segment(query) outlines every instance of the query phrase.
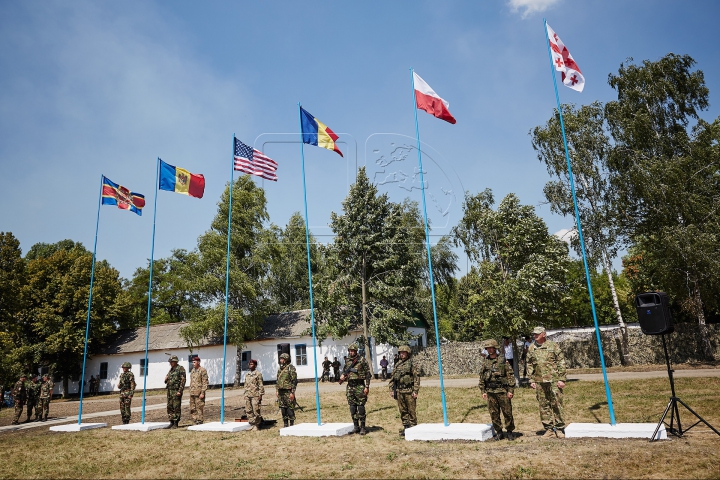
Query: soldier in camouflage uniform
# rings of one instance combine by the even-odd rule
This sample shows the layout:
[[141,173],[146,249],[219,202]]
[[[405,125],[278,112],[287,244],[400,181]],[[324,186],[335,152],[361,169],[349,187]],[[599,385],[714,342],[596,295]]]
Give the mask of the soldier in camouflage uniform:
[[136,386],[134,375],[130,370],[132,366],[130,362],[123,362],[122,367],[123,373],[120,375],[119,382],[117,386],[120,391],[120,411],[123,424],[129,424],[131,416],[131,406],[132,400]]
[[496,340],[492,339],[485,342],[483,346],[488,352],[488,356],[482,360],[479,375],[479,386],[483,399],[487,400],[490,415],[495,433],[494,439],[499,440],[503,438],[501,418],[501,411],[505,422],[506,437],[509,441],[515,439],[513,432],[515,428],[511,400],[514,395],[515,380],[512,365],[506,362],[504,356],[498,354],[499,345]]
[[295,394],[297,383],[297,375],[295,367],[290,362],[290,356],[286,353],[282,353],[279,358],[280,367],[277,373],[276,392],[279,407],[281,411],[283,419],[284,427],[293,426],[295,421],[295,414],[294,410],[295,402]]
[[52,396],[54,384],[50,378],[49,374],[45,373],[42,378],[42,382],[40,388],[39,400],[40,404],[40,416],[43,421],[47,421],[49,413],[49,406]]
[[346,395],[350,412],[354,425],[354,432],[364,436],[367,432],[365,428],[366,416],[365,404],[368,398],[370,382],[372,376],[370,367],[366,359],[358,354],[358,343],[353,343],[348,348],[348,360],[345,365],[339,381],[340,384],[347,380]]
[[27,418],[26,422],[30,421],[34,409],[34,421],[38,421],[40,412],[38,404],[40,389],[40,385],[37,378],[37,374],[32,374],[30,382],[26,383],[27,399]]
[[191,372],[190,389],[190,411],[192,419],[195,425],[203,424],[204,420],[204,411],[206,392],[209,385],[207,370],[200,366],[200,360],[199,356],[193,356],[193,368]]
[[403,427],[399,432],[404,437],[406,429],[417,425],[416,400],[419,392],[420,382],[420,370],[418,366],[414,364],[411,358],[411,350],[409,346],[405,345],[398,349],[399,358],[394,368],[389,385],[390,395],[397,400],[397,402]]
[[167,412],[170,425],[164,428],[172,429],[178,428],[181,415],[182,396],[186,382],[186,372],[183,366],[178,365],[178,356],[172,355],[169,360],[171,367],[165,378],[165,382],[167,391]]
[[18,426],[20,417],[24,409],[24,406],[27,400],[27,396],[26,383],[27,376],[25,374],[21,374],[20,378],[15,384],[11,394],[13,398],[14,404],[14,418],[12,424]]
[[332,362],[329,361],[327,355],[322,363],[322,370],[323,368],[321,379],[322,382],[327,381],[329,381],[330,371],[331,365],[332,367]]
[[544,327],[537,327],[533,330],[534,342],[528,349],[527,357],[528,375],[531,380],[531,388],[535,389],[540,412],[541,420],[546,431],[543,437],[548,438],[553,437],[564,438],[564,431],[565,425],[563,409],[563,390],[566,380],[566,369],[564,356],[558,344],[546,339],[546,333]]
[[261,410],[262,398],[264,394],[264,387],[262,374],[256,369],[258,361],[252,358],[249,362],[249,371],[246,375],[244,383],[245,411],[250,425],[252,425],[251,430],[255,430],[259,429],[263,419],[261,415]]

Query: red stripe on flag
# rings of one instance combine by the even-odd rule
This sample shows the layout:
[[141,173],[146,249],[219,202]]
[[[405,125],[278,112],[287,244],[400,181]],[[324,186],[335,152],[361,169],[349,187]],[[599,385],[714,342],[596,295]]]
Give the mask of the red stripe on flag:
[[202,198],[204,193],[205,184],[205,180],[203,175],[199,174],[191,174],[190,181],[188,188],[188,195],[197,198]]
[[417,107],[438,118],[446,121],[452,124],[456,124],[456,120],[445,106],[441,99],[425,94],[416,89],[415,91]]

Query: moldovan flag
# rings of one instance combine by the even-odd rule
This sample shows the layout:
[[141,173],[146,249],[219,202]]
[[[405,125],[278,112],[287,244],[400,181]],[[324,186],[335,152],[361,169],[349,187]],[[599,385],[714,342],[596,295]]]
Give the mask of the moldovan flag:
[[562,72],[562,83],[566,86],[581,93],[584,88],[585,79],[570,53],[562,41],[550,26],[546,24],[552,57],[552,60],[556,71]]
[[343,155],[335,143],[339,137],[328,127],[300,106],[303,143],[317,146],[337,152],[342,157]]
[[413,71],[413,83],[415,91],[416,103],[417,107],[438,118],[446,121],[452,124],[456,124],[456,120],[449,111],[449,103],[438,95],[435,92],[422,78]]
[[116,205],[119,209],[123,209],[131,211],[141,216],[142,214],[142,209],[145,205],[145,200],[144,195],[129,191],[126,187],[121,186],[113,182],[108,178],[103,176],[101,201],[102,205]]
[[205,183],[204,176],[199,174],[193,174],[184,169],[170,165],[160,159],[160,168],[159,189],[187,195],[197,198],[202,198],[204,193]]

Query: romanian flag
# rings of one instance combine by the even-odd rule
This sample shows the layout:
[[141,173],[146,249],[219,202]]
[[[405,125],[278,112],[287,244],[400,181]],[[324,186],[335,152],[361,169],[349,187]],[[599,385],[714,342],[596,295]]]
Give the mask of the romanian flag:
[[300,108],[301,120],[303,143],[317,146],[335,151],[342,157],[343,155],[335,143],[339,137],[328,127],[301,107]]
[[204,193],[205,183],[204,176],[199,174],[193,174],[184,169],[170,165],[160,159],[160,168],[159,189],[187,195],[197,198],[202,198]]
[[126,187],[121,186],[115,183],[103,176],[102,189],[102,205],[116,205],[119,209],[130,210],[138,215],[142,215],[142,209],[145,205],[145,200],[144,195],[129,191]]

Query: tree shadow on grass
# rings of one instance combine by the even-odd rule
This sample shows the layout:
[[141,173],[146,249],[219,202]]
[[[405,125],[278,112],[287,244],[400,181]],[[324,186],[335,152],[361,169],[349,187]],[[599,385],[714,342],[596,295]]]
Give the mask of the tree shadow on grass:
[[609,404],[606,402],[599,402],[589,407],[588,409],[596,419],[597,423],[605,423],[596,415],[595,411],[599,410],[602,406],[606,406]]
[[473,411],[480,410],[484,408],[487,409],[487,405],[483,404],[479,405],[476,405],[471,407],[467,410],[463,416],[460,421],[460,423],[464,423],[467,418]]
[[368,410],[367,413],[368,414],[379,412],[385,410],[389,410],[398,408],[395,406],[384,406],[386,407],[377,408],[372,410]]

